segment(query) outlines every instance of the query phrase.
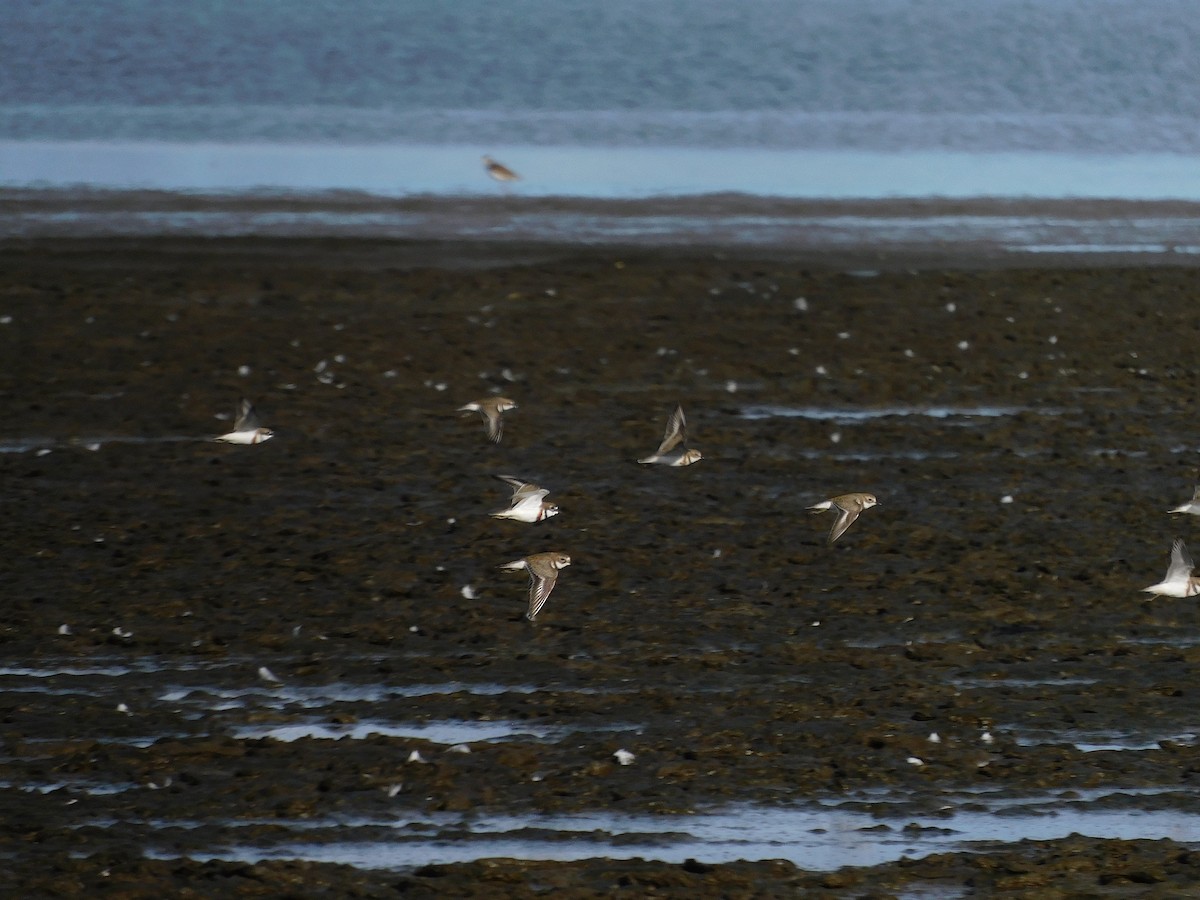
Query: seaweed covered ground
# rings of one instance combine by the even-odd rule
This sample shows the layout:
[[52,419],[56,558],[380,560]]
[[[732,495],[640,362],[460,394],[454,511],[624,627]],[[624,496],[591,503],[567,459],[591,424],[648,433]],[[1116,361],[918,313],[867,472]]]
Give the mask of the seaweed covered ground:
[[[0,249],[0,486],[4,605],[0,621],[0,890],[13,897],[454,896],[1173,896],[1200,880],[1199,615],[1194,601],[1140,594],[1163,576],[1175,536],[1200,546],[1199,519],[1166,513],[1190,497],[1197,477],[1197,276],[1186,267],[921,268],[848,260],[757,260],[708,253],[420,247],[380,241],[12,241]],[[542,614],[527,622],[525,578],[497,567],[542,550],[571,555]],[[536,525],[490,518],[509,493],[495,473],[543,484],[562,513]],[[703,461],[687,468],[641,467],[678,402]],[[831,517],[806,508],[844,491],[873,491],[881,500],[830,546]],[[276,437],[256,447],[212,443],[246,395]],[[497,393],[516,400],[497,445],[462,404]]]

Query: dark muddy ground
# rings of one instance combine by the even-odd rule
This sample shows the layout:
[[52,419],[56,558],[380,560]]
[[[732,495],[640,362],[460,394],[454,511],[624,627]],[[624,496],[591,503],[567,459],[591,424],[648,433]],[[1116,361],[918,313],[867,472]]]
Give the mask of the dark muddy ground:
[[[0,789],[6,896],[811,896],[1176,896],[1200,880],[1199,615],[1194,600],[1147,600],[1138,590],[1161,579],[1175,535],[1200,547],[1199,520],[1167,516],[1195,486],[1199,281],[1190,268],[1119,268],[839,271],[839,266],[594,251],[574,258],[526,247],[514,265],[474,268],[468,251],[342,242],[14,243],[0,251],[0,494],[5,598],[0,635]],[[972,795],[1086,801],[1081,836],[1035,841],[1018,815],[1006,839],[848,869],[697,844],[688,862],[655,852],[619,853],[620,839],[538,832],[539,818],[561,814],[656,815],[669,822],[645,846],[671,847],[669,819],[710,811],[852,805],[888,830],[955,828],[969,811],[1006,815]],[[314,861],[325,843],[411,843],[461,848],[479,837],[461,824],[502,817],[532,822],[524,837],[576,849],[534,861],[411,853],[390,869]],[[573,557],[537,623],[524,621],[525,579],[496,566],[543,549]],[[544,483],[563,514],[537,526],[489,519],[505,498],[498,471]],[[686,469],[641,468],[678,401],[705,461]],[[807,505],[846,490],[874,491],[881,499],[833,547]],[[252,398],[276,439],[255,448],[208,443],[242,394]],[[497,390],[518,400],[498,447],[457,406]],[[1086,831],[1093,811],[1121,820],[1137,841]],[[1185,825],[1169,834],[1137,825],[1156,812]]]

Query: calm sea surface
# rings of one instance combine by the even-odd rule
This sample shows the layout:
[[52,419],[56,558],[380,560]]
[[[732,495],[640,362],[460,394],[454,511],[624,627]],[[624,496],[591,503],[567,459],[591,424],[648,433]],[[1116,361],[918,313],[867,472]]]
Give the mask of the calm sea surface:
[[[152,0],[7,0],[0,11],[0,191],[98,189],[270,195],[349,191],[384,197],[491,195],[508,191],[523,197],[636,198],[732,193],[778,198],[1099,198],[1200,201],[1200,15],[1184,0],[750,0],[509,0],[424,0],[190,0],[185,4]],[[509,189],[487,180],[479,158],[486,152],[499,158],[523,176]]]

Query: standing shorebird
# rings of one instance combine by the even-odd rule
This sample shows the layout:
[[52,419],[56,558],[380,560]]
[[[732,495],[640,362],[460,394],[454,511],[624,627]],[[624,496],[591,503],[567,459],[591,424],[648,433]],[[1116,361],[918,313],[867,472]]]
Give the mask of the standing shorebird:
[[496,475],[495,477],[509,484],[513,489],[511,501],[508,508],[491,513],[492,518],[505,518],[528,523],[534,523],[559,514],[558,506],[543,499],[549,494],[549,490],[532,483],[522,481],[514,477],[505,475]]
[[1143,589],[1143,591],[1157,596],[1184,598],[1200,594],[1200,578],[1193,576],[1194,563],[1182,539],[1177,537],[1172,546],[1169,568],[1162,582]]
[[490,397],[471,402],[459,408],[459,412],[478,412],[486,423],[488,438],[494,442],[499,443],[502,437],[503,431],[502,413],[517,408],[516,402],[508,398],[502,397]]
[[271,439],[275,435],[272,430],[262,426],[260,421],[252,404],[247,398],[241,398],[232,432],[214,437],[212,441],[248,445],[261,443]]
[[810,512],[818,513],[835,508],[838,513],[829,535],[828,542],[832,543],[842,536],[863,511],[878,504],[878,500],[873,494],[857,492],[836,496],[809,507]]
[[686,448],[686,421],[681,405],[677,405],[668,420],[663,439],[657,450],[649,456],[636,460],[643,465],[655,464],[678,467],[694,464],[703,458],[699,450]]
[[520,176],[514,171],[502,164],[498,162],[488,155],[482,157],[485,170],[490,177],[498,182],[505,184],[511,183],[520,180]]
[[532,622],[543,607],[554,587],[560,570],[571,564],[569,555],[559,552],[542,552],[500,566],[500,568],[512,570],[525,569],[530,575],[529,592],[529,604],[525,617]]

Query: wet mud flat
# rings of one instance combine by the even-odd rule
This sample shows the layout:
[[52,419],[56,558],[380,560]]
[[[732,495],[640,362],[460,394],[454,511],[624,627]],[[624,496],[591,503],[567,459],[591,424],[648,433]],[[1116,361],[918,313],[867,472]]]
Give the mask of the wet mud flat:
[[[0,492],[6,609],[0,620],[0,887],[13,896],[764,896],[1177,895],[1200,878],[1199,615],[1194,600],[1146,600],[1140,589],[1161,579],[1176,535],[1200,548],[1199,520],[1168,517],[1196,484],[1196,271],[1182,267],[881,268],[868,258],[820,261],[513,248],[481,268],[468,249],[354,241],[16,242],[0,249]],[[497,566],[546,549],[573,557],[536,623],[525,621],[525,578]],[[497,472],[546,485],[562,514],[535,526],[489,518],[508,498]],[[686,469],[639,468],[678,401],[705,461]],[[244,394],[277,436],[255,448],[212,444]],[[881,498],[831,547],[828,518],[805,508],[851,489]],[[498,446],[457,406],[497,391],[518,401]]]

